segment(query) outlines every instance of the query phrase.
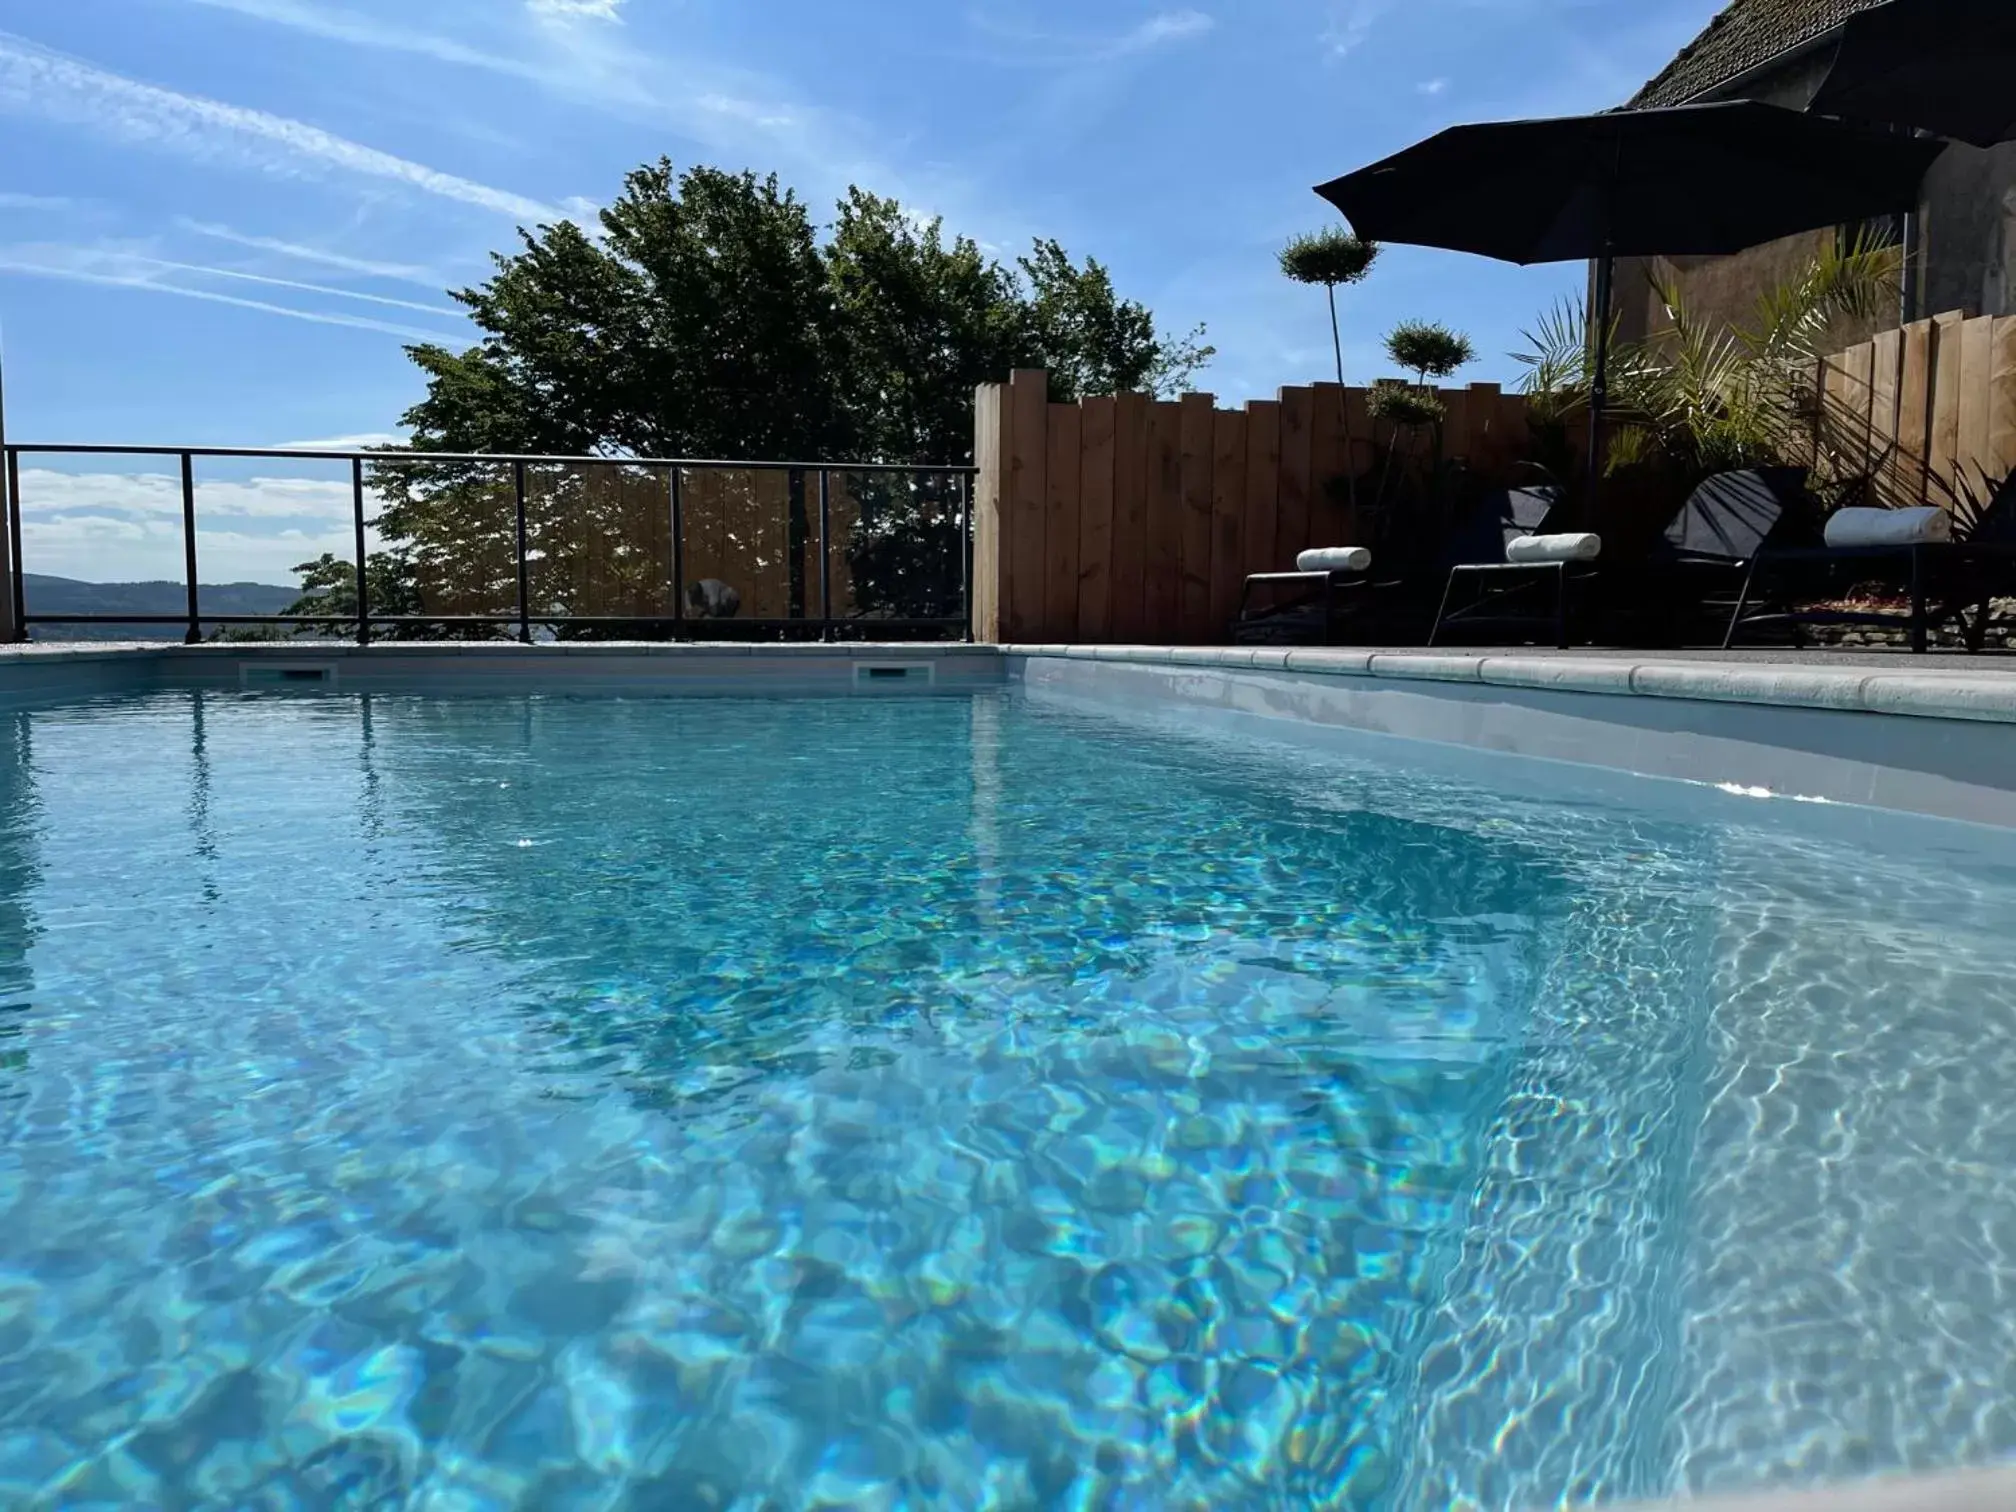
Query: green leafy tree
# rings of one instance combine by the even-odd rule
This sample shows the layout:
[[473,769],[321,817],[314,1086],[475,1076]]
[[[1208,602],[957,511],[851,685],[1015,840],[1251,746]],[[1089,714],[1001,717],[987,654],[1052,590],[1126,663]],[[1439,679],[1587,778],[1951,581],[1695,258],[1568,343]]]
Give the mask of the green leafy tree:
[[[312,635],[350,635],[355,629],[358,604],[355,564],[350,560],[327,553],[291,569],[300,579],[301,595],[282,612],[288,617],[306,617],[310,622],[297,627],[297,633]],[[412,586],[412,567],[397,554],[378,553],[367,557],[367,580],[373,616],[406,616],[422,612]]]
[[[1058,398],[1146,386],[1163,393],[1183,385],[1213,354],[1199,329],[1179,338],[1161,333],[1146,306],[1120,297],[1106,268],[1043,240],[1010,266],[881,196],[850,190],[824,242],[806,207],[774,178],[658,163],[629,174],[622,194],[602,213],[599,239],[568,222],[525,232],[482,286],[454,292],[484,336],[464,352],[427,344],[409,349],[428,380],[425,397],[405,415],[415,449],[431,451],[950,464],[970,461],[973,387],[1017,367],[1048,368]],[[527,480],[535,613],[668,613],[669,540],[650,523],[665,489],[663,470],[571,468]],[[494,464],[424,465],[389,461],[373,468],[373,486],[387,502],[377,527],[395,549],[388,565],[430,613],[497,613],[515,604],[514,509],[509,471]],[[956,591],[961,555],[956,479],[919,487],[892,473],[857,475],[847,490],[848,550],[860,612],[931,617]],[[802,480],[791,490],[787,524],[733,540],[753,572],[791,561],[794,606],[801,602],[816,483]],[[714,507],[737,518],[774,519],[777,503],[754,473],[710,478]]]

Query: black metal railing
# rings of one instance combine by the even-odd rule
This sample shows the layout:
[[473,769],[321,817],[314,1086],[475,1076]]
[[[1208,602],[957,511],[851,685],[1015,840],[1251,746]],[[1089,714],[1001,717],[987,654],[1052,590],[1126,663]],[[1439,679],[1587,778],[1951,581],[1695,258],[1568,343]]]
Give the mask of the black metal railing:
[[[508,634],[527,644],[541,638],[748,639],[971,638],[972,467],[258,448],[8,444],[4,448],[12,608],[16,639],[26,639],[35,625],[181,625],[190,644],[206,639],[206,629],[256,626],[346,634],[362,645],[375,639]],[[23,545],[23,457],[173,458],[179,473],[185,604],[175,613],[41,611],[29,601]],[[208,460],[348,464],[349,583],[280,613],[206,612],[201,602],[198,462]]]

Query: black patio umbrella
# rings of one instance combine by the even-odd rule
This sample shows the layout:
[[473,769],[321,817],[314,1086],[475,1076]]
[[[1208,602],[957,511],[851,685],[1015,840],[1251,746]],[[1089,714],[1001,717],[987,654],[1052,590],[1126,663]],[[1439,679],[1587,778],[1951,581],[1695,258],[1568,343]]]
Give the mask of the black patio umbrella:
[[1910,127],[1984,147],[2016,138],[2016,0],[1889,0],[1851,16],[1841,27],[1831,68],[1808,107],[1813,112]]
[[1794,233],[1906,211],[1916,202],[1920,181],[1944,143],[1755,102],[1743,101],[1574,117],[1458,126],[1316,190],[1348,217],[1356,233],[1370,240],[1460,250],[1521,264],[1595,260],[1596,352],[1592,387],[1591,488],[1600,474],[1601,421],[1606,405],[1613,260],[1620,256],[1729,254]]

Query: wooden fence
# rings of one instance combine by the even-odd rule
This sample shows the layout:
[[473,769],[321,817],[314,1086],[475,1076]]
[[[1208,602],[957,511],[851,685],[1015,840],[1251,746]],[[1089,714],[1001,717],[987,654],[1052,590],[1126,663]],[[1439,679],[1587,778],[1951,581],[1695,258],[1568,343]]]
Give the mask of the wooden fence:
[[[1008,383],[983,385],[977,392],[973,599],[976,638],[995,643],[1208,644],[1224,640],[1248,574],[1292,568],[1297,553],[1312,546],[1361,544],[1360,524],[1341,497],[1341,479],[1373,471],[1392,435],[1369,421],[1368,391],[1331,384],[1284,388],[1277,398],[1222,411],[1208,393],[1162,402],[1137,392],[1054,405],[1042,371],[1016,371]],[[1490,383],[1439,391],[1446,408],[1443,449],[1487,476],[1507,475],[1527,445],[1526,401]]]
[[1868,479],[1869,502],[1892,507],[1931,504],[1968,511],[2016,467],[2016,318],[1966,318],[1955,312],[1886,332],[1822,362],[1819,373],[1815,439],[1822,473],[1849,480]]

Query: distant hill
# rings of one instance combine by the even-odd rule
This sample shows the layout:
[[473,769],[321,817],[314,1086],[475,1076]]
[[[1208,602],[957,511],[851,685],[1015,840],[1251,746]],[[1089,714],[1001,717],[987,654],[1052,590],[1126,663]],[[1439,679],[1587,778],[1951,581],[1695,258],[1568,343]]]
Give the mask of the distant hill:
[[[187,609],[186,587],[181,583],[162,581],[119,583],[97,583],[25,572],[23,576],[25,603],[29,614],[99,614],[182,615]],[[300,598],[299,588],[242,582],[199,585],[199,604],[205,612],[225,615],[282,613]],[[35,640],[87,640],[182,639],[174,626],[110,622],[103,624],[38,624],[31,627]]]

